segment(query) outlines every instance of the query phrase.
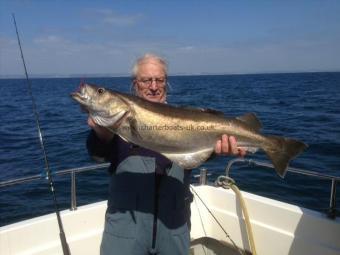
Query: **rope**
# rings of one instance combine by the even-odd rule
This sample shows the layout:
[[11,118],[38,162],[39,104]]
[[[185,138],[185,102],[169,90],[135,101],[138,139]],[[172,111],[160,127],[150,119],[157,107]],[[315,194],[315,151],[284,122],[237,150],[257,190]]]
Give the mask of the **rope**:
[[247,208],[244,200],[242,195],[235,182],[232,178],[225,176],[219,176],[215,182],[216,185],[225,188],[225,189],[230,188],[234,191],[236,195],[239,199],[241,203],[241,208],[244,216],[248,238],[249,243],[252,254],[253,255],[257,255],[254,239],[254,237],[251,225]]
[[[226,236],[231,242],[235,249],[242,255],[245,253],[236,245],[236,244],[231,237],[226,231],[223,227],[222,225],[212,212],[208,207],[206,204],[195,190],[193,186],[191,185],[190,187],[191,189],[199,199],[204,206],[215,221],[219,226],[223,232],[224,232]],[[199,213],[199,208],[196,203],[196,205]],[[203,226],[204,231],[205,233],[204,224]],[[202,219],[201,222],[203,225]]]

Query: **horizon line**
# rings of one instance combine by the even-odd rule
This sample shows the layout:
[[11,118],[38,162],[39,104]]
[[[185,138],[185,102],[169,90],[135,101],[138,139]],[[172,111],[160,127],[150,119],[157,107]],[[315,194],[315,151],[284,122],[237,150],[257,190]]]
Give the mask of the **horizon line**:
[[[340,68],[339,70],[311,70],[289,71],[276,71],[242,72],[229,72],[231,73],[223,72],[208,72],[188,73],[184,72],[180,73],[181,72],[173,73],[168,75],[169,77],[184,76],[198,76],[221,75],[245,75],[268,74],[279,74],[314,73],[335,73],[340,72]],[[78,73],[70,74],[56,74],[50,73],[48,74],[30,74],[28,78],[35,78],[33,79],[40,78],[90,78],[94,77],[95,78],[117,77],[122,77],[130,78],[132,74],[124,73],[104,73],[82,74]],[[25,78],[25,74],[0,74],[0,79],[18,79]]]

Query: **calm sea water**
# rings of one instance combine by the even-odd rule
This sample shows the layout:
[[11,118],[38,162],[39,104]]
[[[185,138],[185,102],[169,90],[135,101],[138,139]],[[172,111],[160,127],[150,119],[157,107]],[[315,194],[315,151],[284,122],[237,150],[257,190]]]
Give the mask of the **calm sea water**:
[[[281,135],[301,139],[309,145],[307,151],[293,161],[291,166],[333,175],[340,176],[340,73],[297,73],[292,74],[223,75],[217,76],[182,76],[170,77],[171,89],[168,100],[171,104],[211,108],[222,111],[229,116],[237,116],[249,112],[255,112],[264,124],[263,133]],[[88,132],[85,114],[81,112],[78,105],[70,99],[69,94],[77,88],[80,82],[79,78],[32,79],[33,92],[40,116],[41,126],[51,169],[55,171],[94,164],[86,152],[85,143]],[[32,107],[25,80],[19,79],[2,79],[0,85],[0,181],[38,174],[44,175],[44,165],[43,156],[40,146]],[[237,182],[241,189],[315,210],[324,211],[329,202],[330,182],[317,180],[309,177],[288,173],[285,179],[278,177],[273,170],[266,170],[254,167],[234,167],[231,174]],[[53,212],[52,197],[45,178],[41,180],[0,189],[0,225],[5,225],[21,220]],[[106,169],[93,172],[77,174],[77,193],[78,205],[85,204],[106,199],[108,178]],[[61,209],[68,208],[70,203],[70,176],[54,177],[57,198]],[[130,78],[89,78],[85,81],[126,92],[130,90]],[[232,158],[220,157],[205,164],[212,174],[209,178],[212,180],[224,172],[225,164]],[[247,157],[261,160],[268,160],[262,152]]]

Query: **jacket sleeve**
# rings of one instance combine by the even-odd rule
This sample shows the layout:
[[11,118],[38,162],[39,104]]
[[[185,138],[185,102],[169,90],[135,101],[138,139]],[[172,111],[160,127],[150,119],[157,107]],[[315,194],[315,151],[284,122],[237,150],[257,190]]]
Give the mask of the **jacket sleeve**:
[[112,142],[105,143],[98,138],[96,134],[93,130],[91,130],[87,138],[87,144],[86,142],[88,152],[89,154],[95,161],[100,162],[105,162],[110,161],[110,157],[112,148]]

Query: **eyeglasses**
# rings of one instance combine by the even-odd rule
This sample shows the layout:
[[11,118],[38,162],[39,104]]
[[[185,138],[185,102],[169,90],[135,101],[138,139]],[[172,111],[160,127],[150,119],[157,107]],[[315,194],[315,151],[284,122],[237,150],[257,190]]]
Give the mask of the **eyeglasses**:
[[137,79],[137,83],[138,81],[142,86],[147,87],[151,85],[152,85],[153,81],[155,81],[157,85],[158,86],[162,87],[165,86],[166,82],[166,78],[164,77],[159,77],[155,78],[150,77],[146,78]]

